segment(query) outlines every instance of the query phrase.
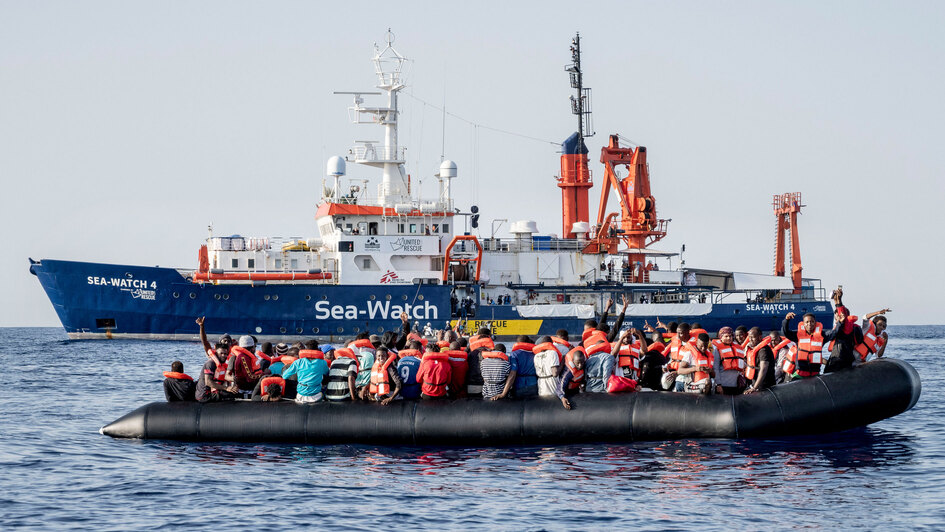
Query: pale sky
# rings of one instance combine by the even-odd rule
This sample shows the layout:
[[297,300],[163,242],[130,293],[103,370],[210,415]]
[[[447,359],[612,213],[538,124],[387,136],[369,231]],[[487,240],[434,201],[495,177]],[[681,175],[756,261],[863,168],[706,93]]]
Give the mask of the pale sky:
[[[945,323],[942,244],[945,159],[945,4],[938,2],[469,2],[459,5],[449,2],[0,2],[0,186],[3,193],[0,326],[59,326],[58,319],[37,280],[28,273],[28,257],[192,268],[210,221],[218,234],[315,236],[314,214],[328,156],[343,155],[356,139],[382,139],[380,129],[347,123],[348,98],[331,92],[373,89],[372,45],[393,28],[396,48],[411,60],[407,92],[478,124],[559,143],[576,128],[568,104],[569,43],[576,30],[581,32],[586,86],[592,87],[595,135],[587,142],[595,181],[604,176],[598,154],[612,132],[646,146],[659,216],[672,219],[668,237],[654,247],[675,252],[685,242],[687,266],[765,273],[772,271],[775,225],[770,198],[777,193],[801,191],[806,204],[800,222],[804,275],[842,286],[856,314],[891,306],[893,324]],[[493,218],[536,219],[540,233],[560,233],[559,154],[553,144],[506,135],[447,117],[445,154],[460,167],[455,186],[458,206],[480,205],[484,237]],[[408,150],[408,172],[433,194],[441,143],[442,114],[408,96],[402,97],[401,142]],[[378,179],[379,173],[349,165],[349,175]],[[591,191],[591,210],[595,213],[600,187]]]

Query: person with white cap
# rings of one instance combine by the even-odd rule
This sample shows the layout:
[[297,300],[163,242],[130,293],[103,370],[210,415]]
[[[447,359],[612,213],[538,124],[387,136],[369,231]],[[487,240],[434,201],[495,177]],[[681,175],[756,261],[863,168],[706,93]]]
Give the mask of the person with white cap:
[[255,340],[250,336],[244,335],[239,338],[238,345],[231,348],[230,354],[227,364],[227,373],[226,380],[235,383],[241,391],[246,391],[251,393],[260,377],[261,373],[255,365]]

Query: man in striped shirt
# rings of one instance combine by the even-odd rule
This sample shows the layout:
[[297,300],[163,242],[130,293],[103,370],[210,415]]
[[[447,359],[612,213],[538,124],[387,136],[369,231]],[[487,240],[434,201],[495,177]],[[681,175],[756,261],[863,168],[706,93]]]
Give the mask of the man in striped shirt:
[[495,344],[495,351],[483,351],[480,365],[483,382],[482,395],[484,400],[498,400],[507,397],[512,386],[513,379],[509,378],[511,374],[511,364],[508,356],[505,352],[506,348],[503,344]]
[[330,366],[327,385],[325,389],[325,397],[330,401],[350,401],[357,397],[356,390],[356,379],[358,375],[358,364],[357,359],[353,352],[347,348],[335,349],[335,357]]

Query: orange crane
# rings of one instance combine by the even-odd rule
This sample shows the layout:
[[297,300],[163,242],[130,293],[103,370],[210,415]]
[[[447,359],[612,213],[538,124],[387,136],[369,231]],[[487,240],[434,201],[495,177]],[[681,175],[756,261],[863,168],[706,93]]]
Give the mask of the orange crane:
[[777,221],[777,227],[774,274],[778,276],[785,276],[786,232],[790,232],[791,246],[791,275],[795,294],[801,293],[802,283],[802,268],[797,221],[797,216],[801,211],[801,192],[773,195],[773,206]]

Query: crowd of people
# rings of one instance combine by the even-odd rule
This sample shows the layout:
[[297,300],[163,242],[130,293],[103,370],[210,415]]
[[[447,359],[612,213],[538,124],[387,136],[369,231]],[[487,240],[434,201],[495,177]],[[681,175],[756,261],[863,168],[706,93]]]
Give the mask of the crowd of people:
[[237,341],[225,334],[213,345],[206,336],[203,317],[197,319],[206,360],[196,380],[184,373],[183,363],[175,360],[165,374],[164,389],[167,400],[211,402],[250,398],[255,401],[293,400],[297,403],[371,401],[386,405],[396,400],[419,400],[470,397],[496,401],[512,397],[556,396],[567,410],[571,408],[570,398],[579,393],[616,393],[649,390],[704,394],[751,394],[778,384],[844,369],[865,361],[871,356],[882,357],[888,342],[886,309],[867,314],[861,323],[842,303],[842,289],[834,293],[834,327],[826,331],[813,314],[805,314],[795,326],[795,313],[787,313],[779,330],[763,331],[757,327],[722,327],[713,338],[697,323],[647,323],[643,329],[622,328],[629,299],[623,297],[623,308],[611,327],[608,318],[615,302],[609,301],[600,320],[586,320],[581,337],[572,339],[566,330],[534,339],[526,335],[509,344],[497,342],[488,327],[468,336],[459,329],[425,330],[423,335],[411,328],[407,315],[401,313],[402,329],[375,336],[364,331],[346,345],[321,345],[316,341],[257,345],[253,336],[241,336]]

